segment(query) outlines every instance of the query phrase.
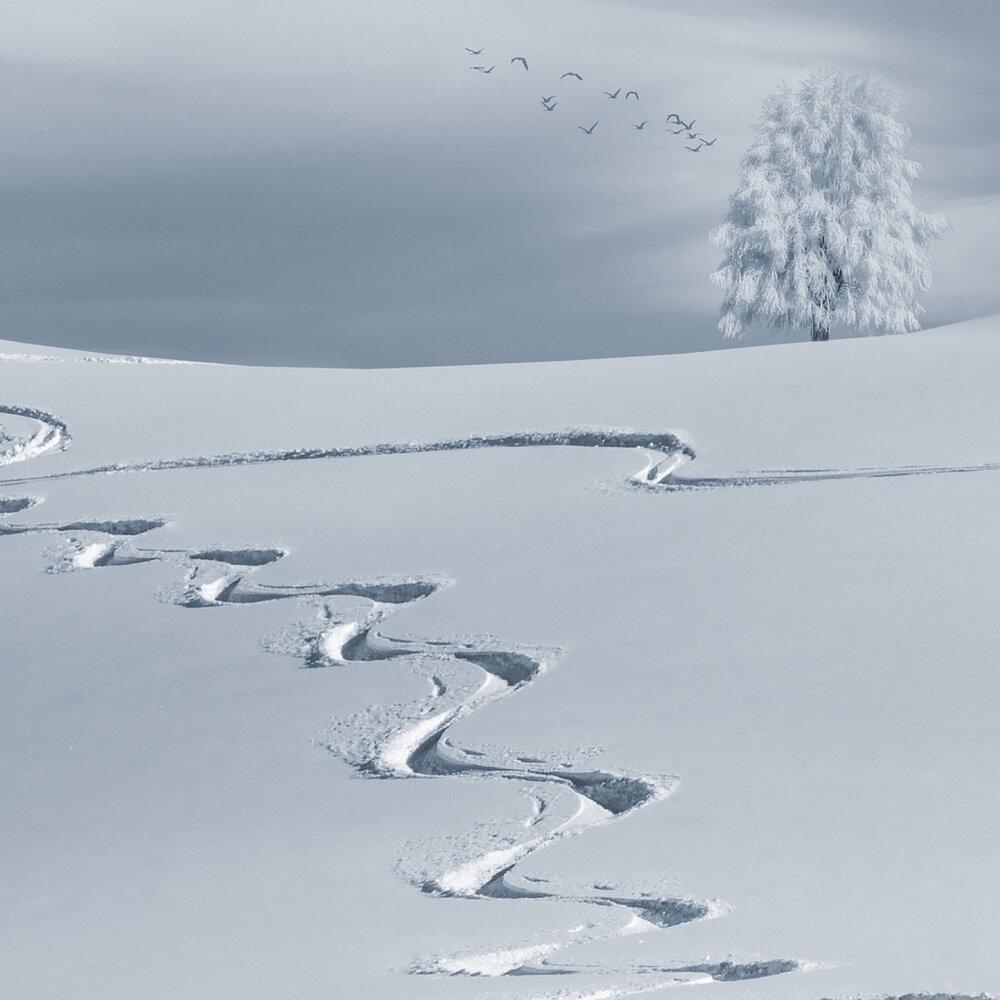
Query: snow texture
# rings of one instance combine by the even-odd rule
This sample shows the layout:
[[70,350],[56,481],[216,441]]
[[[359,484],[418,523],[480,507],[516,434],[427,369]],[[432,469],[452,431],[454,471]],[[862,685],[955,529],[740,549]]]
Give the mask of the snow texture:
[[[207,366],[71,365],[65,420],[40,409],[5,404],[8,462],[32,459],[38,474],[2,480],[7,740],[13,882],[3,898],[15,992],[108,999],[132,997],[140,980],[159,995],[458,997],[617,998],[695,986],[707,996],[836,997],[963,998],[1000,985],[994,952],[996,855],[978,831],[993,829],[997,806],[985,776],[996,748],[990,615],[997,593],[979,516],[997,500],[991,441],[974,436],[998,414],[992,378],[1000,357],[987,328],[863,354],[855,344],[813,370],[812,356],[780,348],[733,358],[654,359],[576,369],[573,390],[558,390],[552,368],[379,374],[405,418],[429,399],[418,387],[436,379],[469,399],[463,380],[485,379],[499,405],[488,432],[457,435],[455,415],[427,421],[418,442],[397,438],[372,415],[374,444],[216,449],[184,458],[116,459],[126,399],[136,427],[151,425],[142,407],[176,406],[178,424],[140,442],[172,455],[224,397],[246,407],[213,441],[271,434],[251,393],[232,390],[261,374]],[[551,412],[594,406],[590,377],[643,427],[665,411],[653,387],[667,383],[711,447],[695,449],[678,430],[502,430],[538,377],[552,390]],[[878,393],[851,407],[860,357],[881,359],[886,381],[901,383],[906,418],[854,426]],[[828,418],[823,436],[796,431],[782,407],[785,374],[806,380]],[[295,402],[340,375],[295,374],[266,412],[292,434],[306,424]],[[947,413],[927,408],[926,386],[946,379],[950,363],[969,380]],[[609,487],[591,488],[621,447],[645,453]],[[718,407],[745,384],[756,385],[755,420]],[[42,364],[24,388],[50,404],[56,393]],[[558,738],[598,737],[609,749],[555,750]],[[42,540],[50,574],[31,573]],[[945,660],[950,701],[945,719],[940,686]],[[66,945],[41,963],[54,933]],[[83,457],[66,452],[71,424]]]

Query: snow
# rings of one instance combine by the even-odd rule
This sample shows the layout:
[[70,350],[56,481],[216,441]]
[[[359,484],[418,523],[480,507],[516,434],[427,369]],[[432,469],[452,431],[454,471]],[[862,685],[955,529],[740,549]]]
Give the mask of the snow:
[[2,391],[0,706],[3,980],[11,996],[113,1000],[152,997],[584,998],[664,994],[682,985],[708,997],[830,998],[1000,993],[1000,887],[996,633],[998,538],[991,521],[1000,500],[1000,318],[897,337],[610,361],[371,372],[103,362],[50,348],[0,343]]
[[[70,440],[67,428],[63,422],[50,414],[29,407],[0,405],[0,414],[5,414],[8,418],[13,418],[14,428],[13,433],[0,434],[0,466],[32,459],[55,449],[62,449],[68,446]],[[18,424],[27,426],[29,432],[17,436]]]
[[107,543],[94,542],[83,546],[80,550],[72,555],[72,567],[80,569],[92,569],[99,565],[113,554],[114,546]]
[[454,710],[440,713],[416,724],[410,728],[401,730],[392,740],[379,756],[379,764],[384,771],[397,776],[409,776],[415,773],[410,765],[410,758],[424,742],[443,728],[455,714]]

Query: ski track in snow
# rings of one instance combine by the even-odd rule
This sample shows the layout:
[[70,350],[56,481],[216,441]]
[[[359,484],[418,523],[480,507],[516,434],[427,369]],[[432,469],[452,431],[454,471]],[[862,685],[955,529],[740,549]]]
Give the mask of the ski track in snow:
[[[0,421],[0,466],[30,459],[54,450],[63,450],[68,447],[71,439],[66,423],[55,416],[44,411],[28,407],[0,404],[0,417],[4,414],[14,419],[14,433]],[[19,434],[17,425],[23,425]],[[0,513],[8,512],[0,508]]]
[[774,486],[820,482],[863,479],[897,478],[914,476],[941,475],[996,471],[1000,471],[1000,461],[974,464],[949,466],[916,466],[770,470],[750,471],[731,476],[711,477],[688,477],[670,474],[653,480],[645,481],[638,479],[633,480],[634,485],[658,491],[676,492],[762,486]]
[[573,764],[564,754],[550,762],[521,753],[460,748],[449,738],[452,725],[481,708],[528,686],[552,666],[557,651],[512,647],[484,637],[462,640],[429,640],[386,636],[377,628],[394,609],[431,596],[452,583],[437,577],[386,578],[299,585],[258,585],[246,577],[287,555],[278,547],[168,549],[135,544],[133,540],[169,524],[166,517],[0,526],[0,533],[52,533],[65,536],[50,573],[163,561],[178,566],[182,578],[159,596],[183,608],[199,609],[305,597],[314,614],[307,621],[265,641],[266,649],[298,657],[305,668],[333,668],[356,662],[395,660],[428,680],[429,694],[414,704],[378,706],[333,724],[319,742],[367,777],[386,779],[499,779],[517,783],[532,805],[530,818],[499,838],[469,836],[462,851],[441,851],[426,871],[427,845],[418,845],[400,865],[420,891],[437,896],[503,900],[554,900],[601,908],[600,916],[537,945],[514,945],[466,955],[435,957],[413,963],[410,973],[499,977],[598,975],[616,982],[599,996],[622,997],[667,985],[696,982],[746,980],[804,969],[807,964],[791,960],[724,961],[712,964],[680,963],[671,967],[562,964],[553,960],[562,948],[612,937],[650,931],[725,914],[729,908],[718,901],[685,898],[648,890],[630,890],[599,883],[576,887],[518,873],[518,864],[554,842],[616,820],[668,796],[677,783],[672,776],[631,775]]
[[[404,852],[398,868],[422,892],[437,896],[543,903],[550,900],[577,904],[590,918],[540,941],[419,960],[408,971],[412,974],[493,977],[598,977],[609,985],[530,994],[536,1000],[599,1000],[638,995],[677,985],[753,980],[820,967],[806,960],[762,957],[656,965],[560,963],[558,953],[570,946],[722,916],[731,908],[724,903],[595,882],[582,887],[519,872],[521,862],[559,840],[617,820],[669,796],[678,779],[664,775],[632,775],[575,764],[563,756],[550,760],[505,749],[461,747],[451,739],[450,728],[477,710],[532,684],[553,665],[559,651],[511,646],[483,636],[459,640],[392,637],[377,628],[396,608],[430,597],[452,581],[434,577],[388,578],[294,585],[257,584],[247,577],[288,554],[281,547],[205,547],[181,550],[139,546],[132,540],[169,524],[168,518],[151,517],[24,525],[0,521],[0,534],[53,533],[63,540],[51,573],[164,561],[177,565],[183,577],[159,596],[192,610],[299,598],[312,607],[313,618],[264,642],[271,651],[293,655],[307,668],[337,668],[354,662],[394,660],[428,681],[428,695],[412,704],[380,705],[333,724],[319,742],[367,777],[382,779],[504,780],[520,788],[530,806],[527,817],[498,832],[486,830]],[[258,452],[115,465],[2,482],[2,486],[89,475],[493,447],[562,446],[637,448],[647,452],[647,465],[630,479],[631,486],[660,492],[1000,469],[1000,464],[843,470],[776,470],[716,478],[684,478],[675,473],[695,451],[676,435],[614,430],[568,430],[345,448]],[[0,465],[28,459],[69,445],[67,425],[49,413],[24,407],[0,406],[0,411],[27,424],[26,434],[0,437]],[[34,497],[0,496],[0,517],[23,512],[38,502]]]
[[[580,447],[638,449],[647,455],[647,464],[627,481],[630,487],[657,491],[676,492],[860,479],[871,479],[1000,471],[1000,461],[958,465],[926,465],[791,469],[750,470],[727,476],[692,477],[679,474],[686,462],[696,459],[695,449],[676,433],[594,428],[570,428],[557,431],[527,431],[426,441],[384,442],[371,445],[242,452],[158,459],[134,463],[115,463],[39,476],[4,479],[5,485],[19,485],[87,476],[200,468],[243,466],[281,462],[396,455],[503,447]],[[39,426],[32,438],[6,441],[0,432],[0,466],[31,458],[52,450],[65,450],[71,440],[65,422],[43,411],[22,407],[0,405],[0,413],[34,420]],[[175,363],[150,358],[123,359],[123,363]]]
[[130,464],[118,463],[27,478],[3,480],[6,486],[87,476],[200,468],[242,466],[283,462],[472,450],[500,447],[532,447],[555,446],[642,449],[651,454],[650,464],[641,473],[645,481],[654,481],[666,474],[665,464],[672,468],[682,455],[694,459],[694,450],[676,435],[668,432],[642,432],[620,429],[569,428],[557,431],[525,431],[494,435],[482,435],[430,441],[392,442],[370,445],[324,448],[302,448],[274,451],[258,451],[159,459]]

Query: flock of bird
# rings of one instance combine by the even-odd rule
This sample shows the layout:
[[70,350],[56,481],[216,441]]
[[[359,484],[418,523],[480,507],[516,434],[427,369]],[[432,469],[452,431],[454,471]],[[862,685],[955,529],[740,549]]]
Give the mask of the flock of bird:
[[[694,130],[696,119],[685,121],[675,112],[671,112],[665,116],[666,131],[674,136],[684,135],[686,139],[697,143],[697,145],[690,145],[685,142],[685,149],[696,153],[716,143],[716,138],[708,139],[701,133]],[[541,97],[540,103],[546,112],[554,112],[559,103],[557,94]],[[489,66],[481,65],[473,65],[468,69],[485,75],[492,74],[497,67],[495,63]],[[509,65],[519,64],[526,73],[530,70],[526,56],[515,56],[509,59]],[[561,75],[560,80],[573,80],[583,83],[583,78],[578,72],[568,71]],[[599,124],[599,120],[588,126],[582,125],[577,126],[580,131],[587,135],[593,135]],[[622,100],[626,102],[633,98],[638,104],[640,99],[638,91],[631,89],[626,91]],[[614,91],[603,91],[608,100],[619,100],[623,88],[619,87]],[[653,120],[647,119],[631,125],[635,131],[644,131]],[[472,57],[478,57],[485,51],[485,47],[475,48],[466,47],[465,52]]]

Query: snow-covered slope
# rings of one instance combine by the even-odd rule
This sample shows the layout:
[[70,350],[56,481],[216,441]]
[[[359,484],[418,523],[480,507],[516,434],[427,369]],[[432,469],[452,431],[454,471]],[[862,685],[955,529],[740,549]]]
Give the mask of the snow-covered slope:
[[613,361],[394,371],[271,369],[154,363],[0,343],[1,736],[3,981],[11,996],[30,998],[599,998],[663,992],[690,983],[704,996],[825,997],[1000,992],[1000,815],[996,604],[1000,486],[1000,317],[908,336]]

